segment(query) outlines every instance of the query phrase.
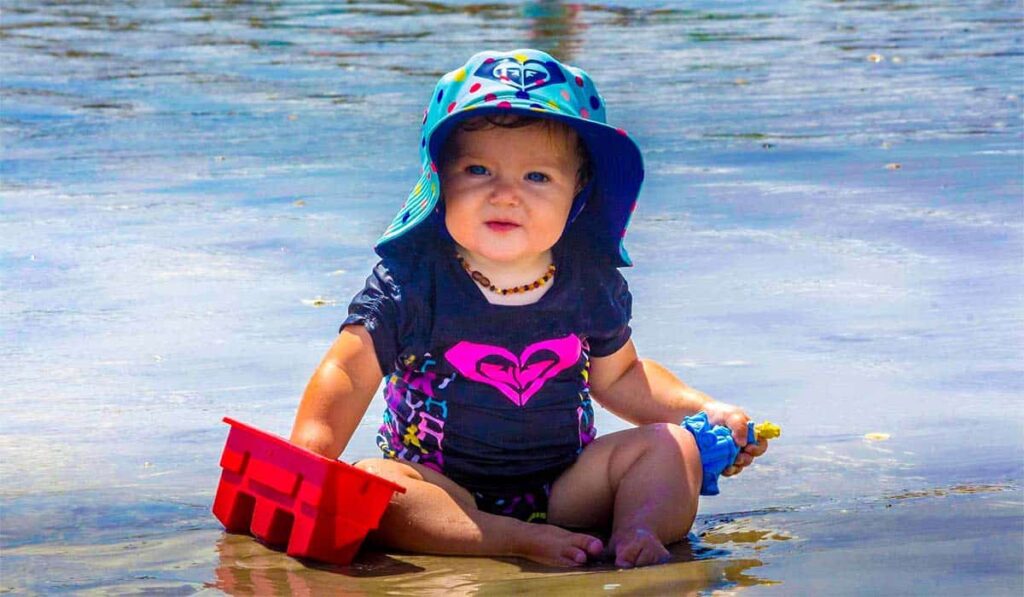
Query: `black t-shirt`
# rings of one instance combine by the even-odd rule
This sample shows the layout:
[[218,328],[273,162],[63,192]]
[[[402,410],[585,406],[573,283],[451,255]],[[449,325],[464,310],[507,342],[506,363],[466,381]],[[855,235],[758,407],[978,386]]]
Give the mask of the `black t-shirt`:
[[588,384],[590,356],[607,356],[619,350],[630,338],[631,297],[625,280],[614,266],[592,262],[584,245],[566,238],[552,250],[557,271],[546,294],[533,304],[521,306],[491,305],[457,260],[452,243],[439,239],[424,244],[417,255],[379,262],[349,307],[349,315],[342,325],[363,325],[373,339],[377,360],[388,378],[384,391],[387,407],[377,440],[385,456],[425,464],[470,489],[518,484],[524,478],[550,480],[575,461],[580,451],[596,436]]

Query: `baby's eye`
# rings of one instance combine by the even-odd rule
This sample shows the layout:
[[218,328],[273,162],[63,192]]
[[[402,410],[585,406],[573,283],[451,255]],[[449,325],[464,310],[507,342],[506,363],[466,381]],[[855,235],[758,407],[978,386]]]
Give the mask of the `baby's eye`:
[[473,175],[486,175],[488,172],[486,168],[480,165],[471,165],[466,168],[466,173]]
[[546,182],[551,179],[545,174],[538,172],[531,172],[526,175],[526,179],[532,182]]

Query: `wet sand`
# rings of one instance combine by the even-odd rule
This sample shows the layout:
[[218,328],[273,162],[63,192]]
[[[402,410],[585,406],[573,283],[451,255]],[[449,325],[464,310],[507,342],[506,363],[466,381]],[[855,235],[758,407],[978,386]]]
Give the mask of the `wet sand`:
[[671,546],[672,562],[647,569],[621,570],[601,561],[573,570],[547,568],[519,559],[444,557],[363,550],[351,565],[340,567],[300,561],[266,547],[249,536],[223,533],[201,511],[178,511],[183,527],[107,543],[39,543],[4,549],[5,590],[43,594],[71,590],[118,594],[142,592],[176,594],[213,590],[240,595],[396,594],[457,595],[557,594],[692,595],[750,590],[772,594],[960,594],[1019,595],[1024,586],[1024,567],[1013,547],[1024,530],[1020,515],[1024,491],[1004,485],[958,485],[864,499],[700,517],[689,540]]

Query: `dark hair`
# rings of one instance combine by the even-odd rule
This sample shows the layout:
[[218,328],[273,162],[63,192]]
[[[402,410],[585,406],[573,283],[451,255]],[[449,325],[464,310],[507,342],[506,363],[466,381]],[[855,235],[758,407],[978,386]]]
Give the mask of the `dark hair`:
[[[494,128],[501,128],[514,129],[535,126],[540,126],[550,132],[570,132],[576,139],[575,152],[581,163],[577,171],[576,188],[577,193],[585,187],[592,177],[592,164],[589,153],[585,143],[572,127],[565,123],[556,119],[513,113],[502,113],[467,118],[458,123],[455,127],[455,131],[472,132]],[[439,166],[443,166],[451,150],[451,143],[454,137],[454,132],[446,139],[439,158]]]

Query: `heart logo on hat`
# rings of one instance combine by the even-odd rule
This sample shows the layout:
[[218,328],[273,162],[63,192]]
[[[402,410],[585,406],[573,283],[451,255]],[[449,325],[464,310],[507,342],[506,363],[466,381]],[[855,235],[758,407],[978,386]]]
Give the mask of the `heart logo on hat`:
[[517,406],[522,407],[551,379],[564,370],[576,364],[582,351],[581,341],[574,334],[561,338],[546,340],[529,345],[518,356],[505,348],[462,341],[448,350],[445,356],[458,372],[468,379],[494,387]]
[[488,59],[475,71],[474,76],[495,80],[524,92],[546,85],[564,83],[566,79],[561,70],[556,64],[518,57],[516,58]]

